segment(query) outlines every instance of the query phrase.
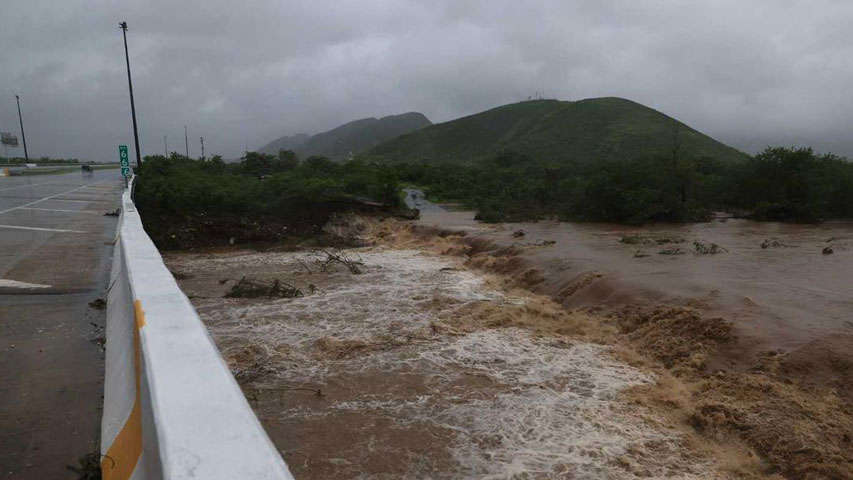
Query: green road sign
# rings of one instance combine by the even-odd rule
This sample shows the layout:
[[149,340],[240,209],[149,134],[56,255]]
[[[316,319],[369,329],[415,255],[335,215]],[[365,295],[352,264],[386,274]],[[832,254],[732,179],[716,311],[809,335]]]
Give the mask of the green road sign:
[[123,167],[129,167],[129,163],[128,150],[126,145],[119,145],[120,163],[122,168]]
[[121,172],[123,177],[127,177],[131,176],[132,172],[132,169],[129,167],[121,167]]

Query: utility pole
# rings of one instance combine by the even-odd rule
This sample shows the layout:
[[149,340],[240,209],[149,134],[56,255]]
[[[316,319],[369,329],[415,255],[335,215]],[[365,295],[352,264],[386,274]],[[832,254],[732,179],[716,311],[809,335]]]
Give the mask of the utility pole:
[[167,141],[167,137],[168,136],[164,135],[164,155],[167,159],[169,155],[168,154]]
[[140,175],[142,164],[139,145],[137,125],[133,92],[132,87],[131,73],[127,43],[126,33],[128,27],[127,22],[123,21],[120,24],[120,28],[123,32],[124,46],[125,50],[130,99],[133,125],[135,148],[137,163],[137,167],[139,171]]
[[25,156],[25,162],[29,164],[28,158],[28,154],[22,118],[20,105],[19,96],[15,94],[18,111],[22,138]]
[[188,142],[187,131],[187,127],[186,125],[184,126],[185,132],[185,140],[186,154],[186,158],[189,158]]
[[201,157],[203,160],[205,156],[204,153],[204,144],[203,137],[200,137],[201,149]]

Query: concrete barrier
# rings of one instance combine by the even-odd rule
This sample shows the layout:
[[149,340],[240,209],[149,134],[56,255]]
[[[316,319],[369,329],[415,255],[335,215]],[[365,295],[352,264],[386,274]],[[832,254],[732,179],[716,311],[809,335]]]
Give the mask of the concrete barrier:
[[264,431],[191,304],[179,288],[144,229],[128,192],[122,198],[122,212],[113,261],[107,307],[105,396],[101,433],[101,470],[104,479],[293,479],[288,468]]

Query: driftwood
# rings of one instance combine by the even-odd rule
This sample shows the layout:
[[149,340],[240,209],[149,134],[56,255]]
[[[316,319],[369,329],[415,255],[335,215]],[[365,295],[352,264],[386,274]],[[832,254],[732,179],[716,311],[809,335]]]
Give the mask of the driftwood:
[[325,272],[337,265],[342,265],[353,274],[361,274],[364,263],[358,258],[351,257],[342,252],[333,252],[322,250],[318,252],[326,256],[324,259],[318,259],[319,269],[321,272]]
[[695,251],[700,254],[716,254],[726,252],[728,251],[724,248],[714,243],[704,243],[700,241],[694,241],[693,244]]
[[302,291],[298,288],[286,282],[283,282],[278,279],[271,281],[264,281],[249,279],[244,276],[237,282],[225,296],[228,298],[249,298],[268,297],[291,298],[304,296]]

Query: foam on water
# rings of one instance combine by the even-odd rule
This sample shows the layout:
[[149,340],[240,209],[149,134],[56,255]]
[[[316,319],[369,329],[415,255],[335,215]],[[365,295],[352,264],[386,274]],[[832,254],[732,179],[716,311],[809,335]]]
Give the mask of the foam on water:
[[[359,252],[365,266],[363,275],[331,274],[319,294],[293,299],[252,301],[214,298],[196,300],[196,307],[225,355],[234,364],[241,350],[251,347],[270,374],[261,381],[267,389],[290,385],[354,382],[349,398],[329,398],[323,409],[297,404],[277,409],[274,417],[285,422],[322,422],[340,414],[376,415],[402,429],[431,426],[450,437],[436,440],[436,448],[448,450],[452,463],[440,477],[491,478],[634,478],[640,476],[692,478],[712,478],[707,462],[686,452],[679,434],[645,422],[640,412],[618,401],[620,390],[654,381],[650,375],[610,358],[606,347],[565,338],[537,336],[519,327],[480,329],[464,335],[441,335],[429,330],[431,323],[445,319],[464,306],[478,301],[513,307],[536,299],[506,295],[486,287],[483,277],[453,267],[449,260],[415,251],[370,249]],[[303,253],[260,253],[226,257],[182,256],[169,262],[195,272],[217,273],[225,270],[295,266],[311,258]],[[357,385],[358,380],[396,376],[417,376],[424,387],[410,391],[392,386],[380,392]],[[340,356],[324,356],[317,343],[330,339],[340,342],[360,342],[366,349]],[[331,460],[358,465],[359,458],[346,457],[346,452],[328,452]],[[416,461],[402,477],[424,478]],[[366,451],[383,451],[391,446],[371,441]]]

